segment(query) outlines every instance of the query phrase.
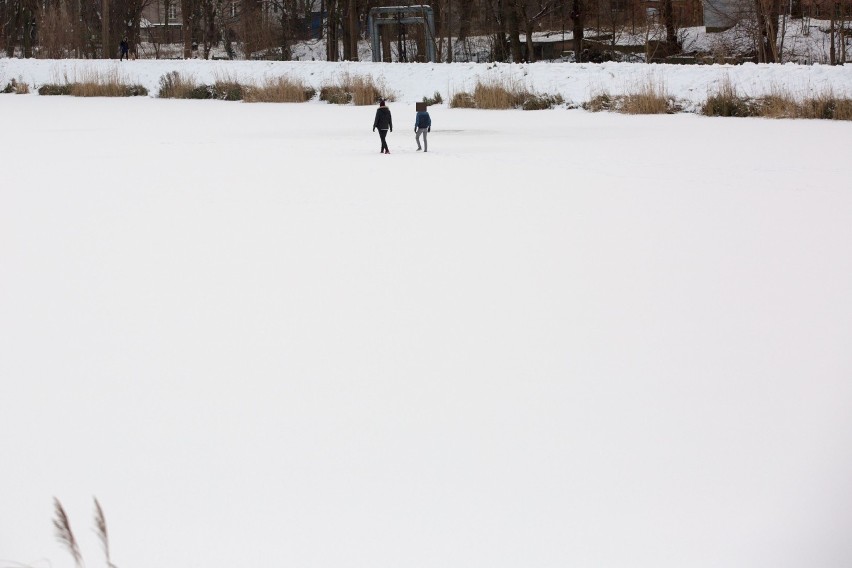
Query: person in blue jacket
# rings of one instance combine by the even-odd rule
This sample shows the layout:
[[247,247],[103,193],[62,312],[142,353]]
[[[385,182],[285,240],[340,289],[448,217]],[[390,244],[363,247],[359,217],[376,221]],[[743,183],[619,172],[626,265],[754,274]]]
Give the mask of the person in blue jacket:
[[[428,151],[427,133],[431,131],[431,119],[427,110],[417,111],[414,130],[416,134],[417,149],[419,152],[422,148],[424,152]],[[423,145],[421,148],[420,139],[421,133],[423,136]]]

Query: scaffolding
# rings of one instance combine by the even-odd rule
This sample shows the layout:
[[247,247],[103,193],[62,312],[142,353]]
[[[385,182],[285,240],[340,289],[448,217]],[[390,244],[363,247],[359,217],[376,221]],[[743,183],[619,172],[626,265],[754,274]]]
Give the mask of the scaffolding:
[[427,60],[431,62],[436,62],[434,13],[430,6],[422,5],[412,6],[393,6],[372,8],[369,13],[369,29],[371,40],[373,62],[382,62],[380,27],[384,25],[398,25],[398,32],[399,54],[401,59],[406,59],[405,46],[405,25],[421,25],[425,28]]

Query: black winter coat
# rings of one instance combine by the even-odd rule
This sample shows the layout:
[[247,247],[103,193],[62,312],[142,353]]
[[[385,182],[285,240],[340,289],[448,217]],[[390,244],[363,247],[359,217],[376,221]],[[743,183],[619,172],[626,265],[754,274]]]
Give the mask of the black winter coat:
[[390,110],[386,107],[379,107],[377,110],[374,122],[373,129],[388,130],[392,131],[392,119]]

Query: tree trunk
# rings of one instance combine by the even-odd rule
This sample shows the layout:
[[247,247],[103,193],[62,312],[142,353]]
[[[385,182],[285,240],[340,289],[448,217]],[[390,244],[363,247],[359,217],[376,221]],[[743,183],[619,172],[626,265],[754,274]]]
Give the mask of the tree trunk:
[[326,36],[327,50],[327,61],[338,61],[338,0],[327,0],[327,32]]
[[573,24],[573,47],[575,55],[575,62],[582,62],[584,19],[584,8],[582,0],[572,0],[571,12],[571,16]]
[[835,43],[836,45],[836,21],[835,17],[834,12],[832,12],[830,22],[830,27],[829,31],[830,37],[830,65],[835,66],[837,63]]
[[674,13],[672,0],[663,0],[662,7],[662,14],[666,31],[666,42],[671,50],[677,43],[677,39],[674,20]]
[[182,28],[184,49],[183,55],[185,59],[191,58],[192,54],[193,13],[194,11],[193,0],[180,0],[181,4],[182,20]]
[[536,62],[533,40],[533,28],[534,30],[533,22],[529,20],[525,20],[526,49],[527,53],[527,62]]
[[466,0],[457,0],[459,25],[459,29],[457,38],[457,42],[463,42],[468,36],[470,32],[473,6],[473,2]]
[[519,37],[520,31],[518,13],[516,5],[516,0],[508,0],[504,5],[506,15],[505,19],[508,29],[512,61],[517,63],[523,60],[523,53]]
[[349,51],[350,55],[348,59],[351,61],[359,61],[358,48],[358,42],[360,35],[358,9],[357,4],[357,0],[349,0],[348,16],[349,28]]
[[204,30],[203,38],[204,50],[204,58],[209,59],[211,54],[211,50],[217,39],[215,17],[216,8],[214,0],[203,0]]
[[508,57],[506,42],[506,19],[505,21],[506,11],[504,5],[507,0],[497,0],[497,7],[494,15],[496,19],[497,28],[494,41],[494,50],[493,57],[495,61],[506,61]]
[[[452,64],[453,60],[452,33],[452,0],[448,0],[446,22],[447,48],[447,62]],[[460,0],[464,3],[464,0]]]
[[102,0],[102,58],[107,59],[112,59],[113,48],[110,34],[110,15],[109,11],[110,7],[110,0]]

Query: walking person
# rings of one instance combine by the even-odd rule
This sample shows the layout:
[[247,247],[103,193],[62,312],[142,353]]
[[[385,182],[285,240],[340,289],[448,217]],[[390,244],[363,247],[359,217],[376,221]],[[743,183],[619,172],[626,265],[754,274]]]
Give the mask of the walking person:
[[386,139],[388,132],[392,132],[392,120],[391,113],[388,107],[385,106],[385,100],[381,99],[378,107],[373,126],[374,133],[378,127],[381,141],[381,148],[380,152],[386,154],[390,154]]
[[120,62],[126,57],[129,61],[129,44],[126,36],[121,41],[119,46],[120,52]]
[[[427,135],[431,130],[431,119],[424,103],[422,110],[418,109],[416,116],[415,125],[414,129],[416,134],[417,150],[420,151],[421,149],[426,153],[428,150]],[[421,133],[423,137],[423,147],[421,147],[420,140]],[[420,103],[418,103],[419,108]]]

